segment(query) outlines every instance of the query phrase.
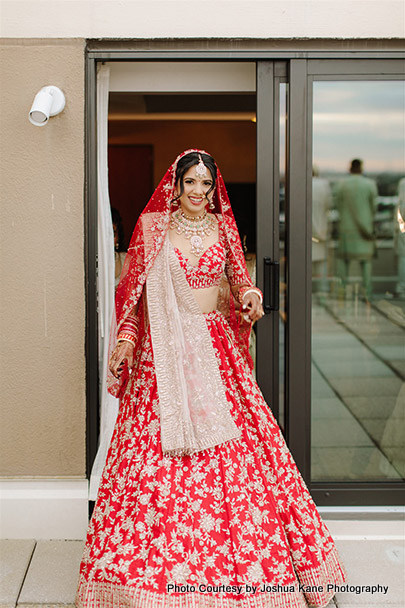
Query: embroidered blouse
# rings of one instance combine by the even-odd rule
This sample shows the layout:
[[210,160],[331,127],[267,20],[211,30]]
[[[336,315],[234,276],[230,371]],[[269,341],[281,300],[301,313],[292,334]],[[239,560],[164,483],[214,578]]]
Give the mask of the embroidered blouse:
[[[219,235],[219,239],[213,244],[205,250],[196,265],[192,265],[179,249],[172,244],[172,246],[178,258],[180,264],[185,273],[188,282],[191,288],[196,289],[207,288],[220,285],[224,270],[232,289],[235,298],[239,301],[239,293],[242,294],[250,285],[243,284],[243,275],[238,276],[237,265],[231,263],[231,257],[232,253],[228,245],[223,225],[222,219],[218,217],[219,223],[218,229]],[[129,316],[126,323],[122,326],[119,334],[118,339],[135,343],[136,327],[133,319]]]
[[188,282],[191,288],[196,289],[206,288],[220,285],[222,275],[226,265],[227,254],[226,249],[226,239],[222,229],[221,223],[219,223],[219,239],[212,245],[205,250],[199,260],[197,265],[192,265],[177,247],[172,246],[178,256],[179,262],[185,273]]

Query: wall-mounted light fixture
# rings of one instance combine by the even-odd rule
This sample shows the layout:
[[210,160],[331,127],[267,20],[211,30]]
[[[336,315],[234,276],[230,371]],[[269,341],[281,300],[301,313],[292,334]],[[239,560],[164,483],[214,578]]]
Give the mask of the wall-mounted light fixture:
[[45,86],[36,95],[29,114],[29,119],[32,124],[36,126],[43,126],[47,124],[50,116],[54,116],[60,113],[65,108],[65,97],[63,92],[58,87],[52,86]]

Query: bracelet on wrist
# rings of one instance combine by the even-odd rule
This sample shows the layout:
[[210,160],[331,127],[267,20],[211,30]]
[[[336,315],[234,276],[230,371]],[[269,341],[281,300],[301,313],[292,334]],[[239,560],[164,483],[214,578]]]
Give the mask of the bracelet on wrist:
[[260,289],[256,287],[243,287],[239,290],[238,297],[239,303],[243,304],[243,300],[246,294],[250,292],[255,293],[259,298],[261,304],[263,301],[263,297]]
[[136,335],[137,331],[137,322],[133,319],[128,319],[121,325],[119,333],[122,334],[130,334],[134,336]]
[[119,344],[121,342],[128,342],[135,346],[135,342],[134,338],[130,335],[124,334],[120,334],[119,338],[118,336],[117,344]]

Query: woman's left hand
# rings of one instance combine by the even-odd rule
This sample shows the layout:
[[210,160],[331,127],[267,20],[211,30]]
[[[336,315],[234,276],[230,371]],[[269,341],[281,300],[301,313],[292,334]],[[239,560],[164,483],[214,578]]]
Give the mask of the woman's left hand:
[[263,308],[258,295],[254,291],[246,294],[243,298],[242,309],[242,313],[245,317],[247,315],[252,323],[253,323],[260,319],[264,314]]

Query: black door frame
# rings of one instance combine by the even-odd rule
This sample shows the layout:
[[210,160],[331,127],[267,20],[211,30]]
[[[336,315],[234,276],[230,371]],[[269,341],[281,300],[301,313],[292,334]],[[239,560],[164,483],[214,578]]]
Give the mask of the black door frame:
[[[345,65],[350,69],[369,68],[367,73],[382,77],[391,60],[402,61],[404,53],[394,50],[344,50],[343,41],[341,50],[306,51],[238,50],[230,42],[230,50],[200,50],[197,42],[187,50],[163,50],[151,48],[121,48],[103,43],[99,49],[93,41],[86,50],[85,112],[86,116],[85,144],[86,154],[85,181],[85,241],[86,297],[87,477],[97,452],[98,437],[97,292],[96,284],[97,262],[97,153],[96,122],[96,64],[107,61],[257,61],[257,145],[258,149],[257,166],[257,284],[263,290],[263,259],[266,255],[277,261],[279,256],[278,159],[278,128],[277,111],[278,89],[275,85],[278,70],[288,63],[288,97],[286,189],[286,225],[289,234],[286,239],[287,275],[287,294],[286,309],[288,324],[285,349],[285,370],[286,434],[290,450],[318,505],[402,505],[405,492],[403,483],[310,484],[311,344],[311,200],[309,172],[312,162],[310,133],[312,114],[310,83],[320,65],[343,69]],[[278,352],[279,342],[278,313],[267,315],[257,327],[258,366],[257,371],[258,382],[266,399],[278,414]],[[277,202],[272,205],[265,204],[270,199]]]

